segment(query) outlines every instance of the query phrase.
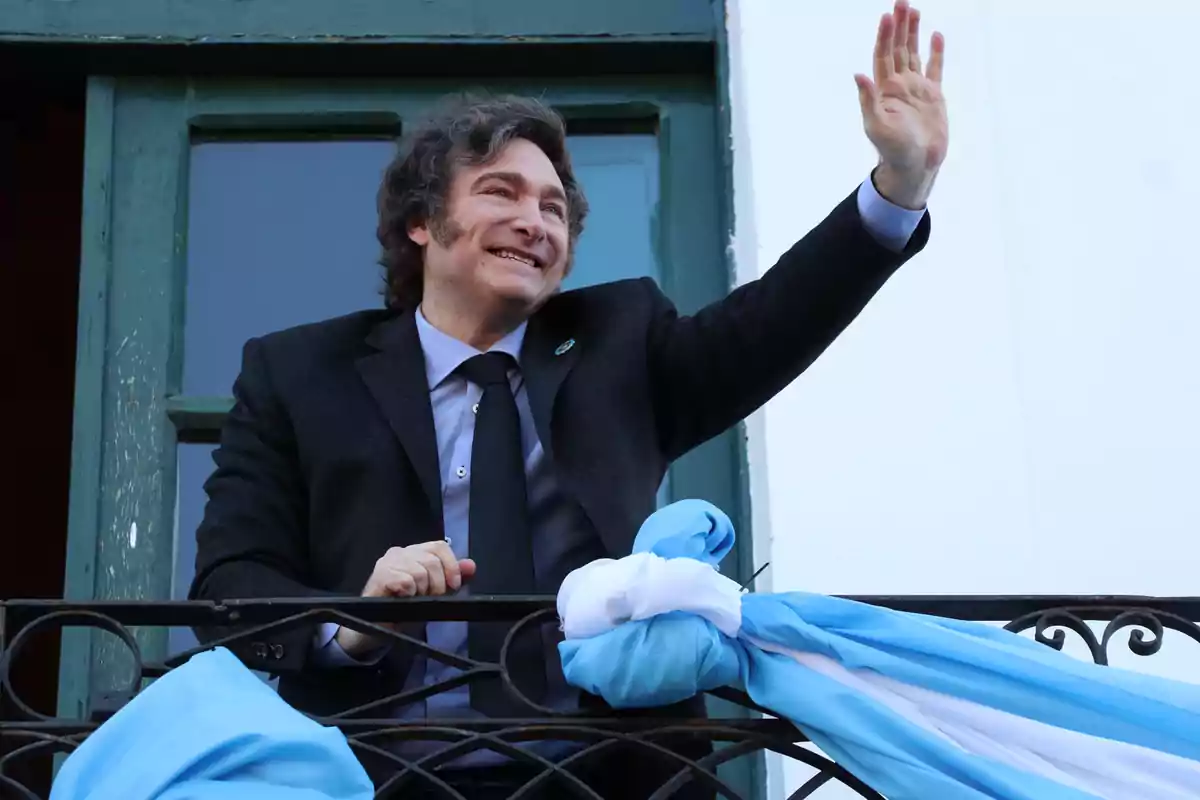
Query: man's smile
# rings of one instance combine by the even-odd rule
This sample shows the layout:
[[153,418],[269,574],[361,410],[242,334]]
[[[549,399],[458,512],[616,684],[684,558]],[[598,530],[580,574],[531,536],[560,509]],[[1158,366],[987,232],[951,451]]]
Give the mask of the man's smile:
[[505,248],[492,248],[487,251],[495,256],[515,261],[540,270],[544,265],[543,261],[537,255],[521,250],[507,247]]

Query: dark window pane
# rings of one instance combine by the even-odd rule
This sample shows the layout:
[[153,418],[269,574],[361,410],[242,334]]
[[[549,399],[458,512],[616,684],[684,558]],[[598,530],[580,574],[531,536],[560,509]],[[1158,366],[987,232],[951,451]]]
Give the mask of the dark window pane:
[[188,244],[183,393],[193,395],[228,395],[238,370],[242,345],[248,338],[282,328],[381,305],[375,199],[382,173],[396,149],[391,141],[320,141],[302,142],[203,143],[192,147],[189,186]]
[[[195,145],[191,153],[183,390],[187,395],[227,395],[238,370],[242,345],[252,336],[381,304],[374,201],[382,172],[395,151],[392,141],[322,142],[220,142]],[[658,276],[653,238],[658,198],[658,142],[653,135],[571,136],[569,147],[592,208],[567,288],[630,277]]]
[[646,276],[660,278],[654,239],[659,193],[659,163],[657,138],[652,135],[571,136],[569,145],[576,173],[588,197],[591,208],[577,251],[576,261],[572,273],[564,283],[566,289],[622,279]]

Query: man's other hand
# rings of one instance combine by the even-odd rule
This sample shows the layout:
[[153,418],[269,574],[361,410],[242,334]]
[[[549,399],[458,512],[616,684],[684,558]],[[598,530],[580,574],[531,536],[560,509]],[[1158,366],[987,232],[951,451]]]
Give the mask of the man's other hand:
[[[390,597],[439,596],[456,591],[475,574],[475,562],[470,559],[457,560],[446,541],[432,541],[409,546],[391,548],[378,560],[362,592],[362,597]],[[337,632],[337,642],[346,653],[352,656],[361,655],[379,644],[375,638],[342,626]]]
[[874,57],[874,80],[862,74],[855,75],[866,134],[879,153],[880,163],[874,177],[876,189],[888,200],[903,207],[919,210],[924,207],[939,169],[948,152],[949,130],[945,99],[942,92],[945,46],[944,36],[935,32],[931,38],[929,64],[923,69],[919,49],[920,13],[905,0],[896,0],[894,12],[882,15],[876,38]]

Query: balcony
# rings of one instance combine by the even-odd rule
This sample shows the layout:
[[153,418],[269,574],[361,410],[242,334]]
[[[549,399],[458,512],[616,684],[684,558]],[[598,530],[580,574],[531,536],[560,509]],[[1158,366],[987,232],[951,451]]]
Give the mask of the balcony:
[[[13,600],[0,603],[0,798],[46,798],[51,756],[72,751],[142,686],[187,660],[196,650],[157,660],[145,655],[165,641],[164,629],[202,626],[240,626],[236,634],[215,642],[235,650],[251,647],[263,634],[329,620],[364,630],[383,622],[415,623],[441,620],[512,622],[510,638],[530,626],[555,619],[554,598],[535,597],[514,599],[477,598],[359,599],[283,599],[224,602],[93,602]],[[437,651],[406,635],[375,627],[398,641],[466,670],[460,677],[440,685],[380,698],[376,702],[313,719],[342,729],[353,751],[376,778],[379,798],[407,798],[420,785],[439,797],[463,798],[439,778],[440,767],[465,754],[490,748],[530,766],[530,782],[518,795],[530,798],[539,787],[553,797],[600,798],[583,776],[588,762],[619,746],[661,766],[664,778],[654,798],[668,798],[684,787],[705,787],[714,796],[737,798],[751,796],[729,779],[729,766],[769,751],[809,764],[813,773],[791,798],[819,797],[838,783],[864,799],[881,797],[839,766],[804,746],[805,738],[795,726],[750,703],[745,695],[731,688],[712,693],[718,701],[707,719],[599,711],[564,714],[532,704],[527,718],[485,721],[430,719],[399,722],[382,716],[379,709],[421,699],[497,673],[513,686],[501,665],[470,662]],[[1168,645],[1187,658],[1199,654],[1181,639],[1200,643],[1200,598],[1024,596],[869,596],[851,598],[899,610],[967,620],[997,622],[1059,650],[1072,638],[1073,648],[1105,666],[1118,649],[1126,648],[1138,657],[1159,654],[1168,631],[1177,632]],[[105,649],[104,676],[122,675],[116,686],[93,686],[89,711],[78,718],[58,718],[48,709],[33,708],[16,692],[13,675],[31,641],[80,627],[103,632],[121,646]],[[553,763],[520,745],[549,740],[577,742],[570,755]],[[415,759],[400,756],[388,745],[402,741],[430,742],[427,754]],[[681,740],[713,745],[703,757],[689,759],[669,749]]]

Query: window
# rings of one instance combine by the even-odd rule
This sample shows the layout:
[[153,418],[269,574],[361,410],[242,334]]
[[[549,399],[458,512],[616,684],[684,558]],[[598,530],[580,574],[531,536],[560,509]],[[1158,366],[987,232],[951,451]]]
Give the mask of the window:
[[[89,159],[85,170],[81,329],[76,418],[66,596],[77,598],[163,598],[180,595],[191,575],[193,532],[202,512],[202,484],[246,337],[380,303],[373,203],[378,180],[402,127],[453,85],[429,83],[273,81],[129,77],[93,80],[89,86]],[[721,216],[721,171],[712,85],[703,79],[677,78],[609,83],[491,86],[540,96],[567,116],[577,166],[594,208],[569,285],[651,274],[685,314],[729,291]],[[727,509],[739,507],[737,434],[730,431],[680,460],[670,472],[670,495],[705,497]],[[71,637],[64,642],[62,704],[74,708],[91,692],[121,685],[125,662],[113,647]],[[182,642],[148,629],[137,633],[145,659],[157,659]],[[742,571],[736,555],[723,566],[734,576]]]

